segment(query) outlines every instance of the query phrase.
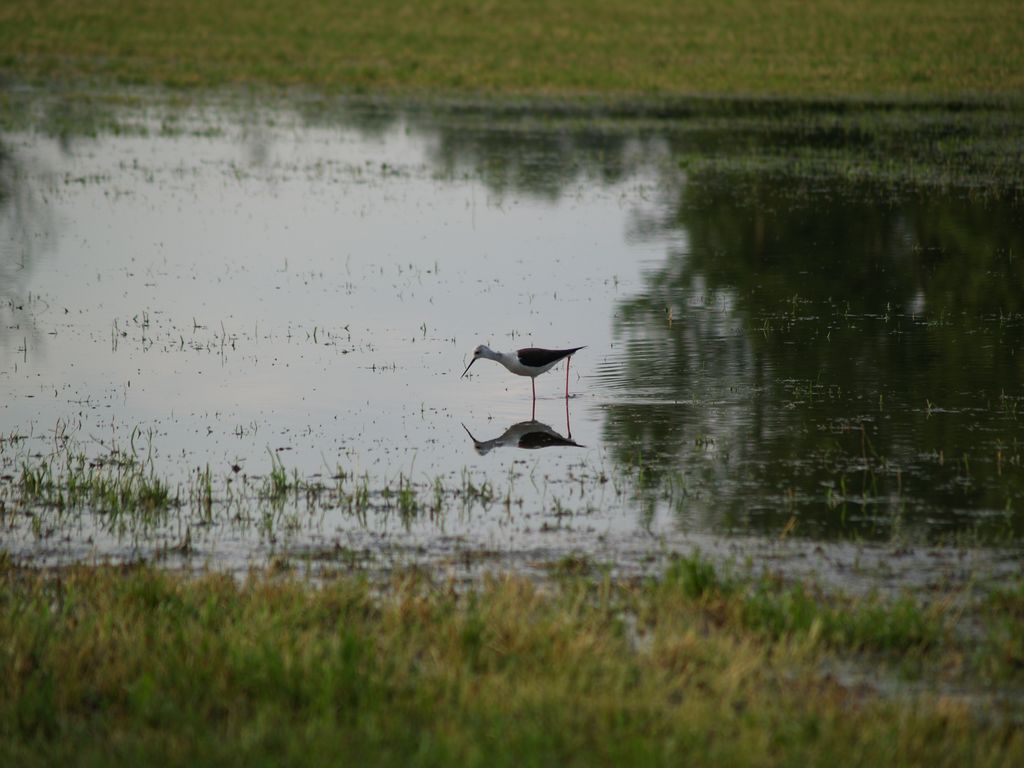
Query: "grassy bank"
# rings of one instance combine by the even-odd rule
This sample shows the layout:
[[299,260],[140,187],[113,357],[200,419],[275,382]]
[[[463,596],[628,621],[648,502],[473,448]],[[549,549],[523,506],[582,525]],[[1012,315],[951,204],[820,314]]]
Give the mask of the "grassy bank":
[[[195,580],[147,568],[74,568],[55,575],[3,566],[0,572],[0,670],[6,685],[0,700],[0,760],[5,764],[163,764],[202,763],[459,765],[624,764],[877,764],[1010,765],[1024,760],[1024,739],[1014,723],[1019,711],[976,710],[969,695],[925,692],[882,696],[874,682],[903,675],[948,677],[963,667],[964,648],[954,638],[955,615],[949,607],[922,608],[907,600],[825,598],[800,587],[726,579],[707,562],[695,557],[680,559],[660,581],[629,585],[565,576],[543,590],[518,577],[496,580],[464,595],[416,576],[398,576],[382,594],[347,576],[319,587],[261,573],[242,585],[219,575]],[[975,695],[1020,673],[975,656]],[[986,602],[1002,617],[1021,615],[1021,591],[1002,593]],[[853,662],[870,671],[867,682],[852,683],[826,671]],[[1008,646],[996,644],[991,654],[1005,658]]]
[[574,0],[558,3],[512,0],[500,3],[332,1],[235,3],[223,0],[144,3],[111,0],[83,3],[66,0],[11,0],[0,7],[0,75],[18,80],[93,79],[116,83],[215,86],[233,83],[307,86],[340,91],[445,92],[576,95],[723,94],[727,95],[953,97],[975,94],[1018,95],[1024,92],[1024,13],[1018,0],[993,0],[981,4],[960,0],[852,0],[761,2]]

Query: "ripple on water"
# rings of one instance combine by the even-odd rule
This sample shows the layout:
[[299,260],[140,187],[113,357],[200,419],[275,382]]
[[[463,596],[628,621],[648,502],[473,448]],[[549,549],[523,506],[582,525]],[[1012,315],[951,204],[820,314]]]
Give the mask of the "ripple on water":
[[[846,541],[1014,548],[1023,530],[1024,285],[1020,202],[926,187],[878,196],[847,178],[826,176],[801,197],[766,178],[735,183],[728,167],[683,174],[665,154],[697,152],[667,126],[639,140],[627,121],[601,130],[536,122],[527,130],[445,114],[358,109],[313,122],[291,107],[248,113],[229,106],[189,111],[164,131],[158,109],[123,112],[121,132],[50,139],[44,129],[0,136],[0,476],[0,501],[7,505],[5,548],[40,563],[100,557],[224,560],[236,568],[280,553],[345,550],[448,561],[476,549],[513,563],[580,550],[639,569],[646,555],[696,543],[724,550],[741,537],[760,553],[781,535],[839,550]],[[135,520],[93,497],[72,511],[27,492],[21,470],[27,465],[68,495],[69,461],[94,463],[94,484],[134,463],[167,484],[176,503]],[[495,348],[588,345],[572,362],[567,401],[561,367],[538,379],[535,409],[528,380],[483,364],[459,379],[472,348],[485,341]],[[286,493],[272,492],[280,468]]]

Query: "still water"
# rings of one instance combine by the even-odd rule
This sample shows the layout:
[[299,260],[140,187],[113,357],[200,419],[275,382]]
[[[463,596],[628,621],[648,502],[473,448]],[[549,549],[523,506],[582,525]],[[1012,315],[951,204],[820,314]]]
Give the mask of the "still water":
[[[485,558],[524,569],[575,552],[626,570],[694,546],[755,557],[800,557],[811,549],[829,560],[894,562],[892,552],[910,553],[902,579],[929,560],[992,562],[1015,570],[1024,523],[1024,208],[1019,194],[983,194],[953,185],[889,184],[839,173],[804,173],[744,162],[718,133],[659,123],[351,105],[327,113],[297,106],[207,105],[126,109],[78,131],[45,119],[0,136],[0,394],[5,549],[19,559],[47,562],[153,556],[187,540],[191,560],[234,568],[280,555],[325,558],[337,551],[388,564],[412,560],[455,565]],[[71,515],[16,509],[21,466],[51,459],[69,446],[93,458],[131,451],[184,497],[207,469],[221,517],[200,522],[185,504],[157,526],[112,528],[102,508]],[[298,481],[360,477],[367,488],[489,488],[494,500],[458,505],[449,497],[430,515],[348,514],[337,497],[295,509],[287,524],[241,525],[269,514],[244,493],[277,465]],[[529,382],[486,360],[459,376],[480,342],[500,350],[587,345],[571,363],[567,401],[563,366],[539,378],[534,412]]]

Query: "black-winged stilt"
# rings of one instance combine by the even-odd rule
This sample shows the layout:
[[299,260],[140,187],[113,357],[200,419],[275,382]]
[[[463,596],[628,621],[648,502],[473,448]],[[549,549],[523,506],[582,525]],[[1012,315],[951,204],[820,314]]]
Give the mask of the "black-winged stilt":
[[513,352],[495,352],[485,345],[480,345],[474,350],[473,358],[461,376],[464,377],[473,363],[482,358],[493,360],[501,364],[513,374],[531,377],[534,403],[536,399],[535,378],[549,370],[562,360],[566,359],[566,387],[565,394],[568,398],[569,358],[585,346],[566,349],[523,348]]

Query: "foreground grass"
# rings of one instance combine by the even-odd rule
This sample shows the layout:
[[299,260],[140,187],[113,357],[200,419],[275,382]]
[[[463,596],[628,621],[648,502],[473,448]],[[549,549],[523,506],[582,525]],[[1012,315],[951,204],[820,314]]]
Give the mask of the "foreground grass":
[[499,3],[429,2],[419,3],[310,0],[301,4],[272,0],[255,3],[198,0],[170,3],[52,0],[9,0],[0,7],[0,74],[19,79],[94,78],[129,83],[211,86],[232,83],[303,85],[349,91],[458,91],[545,94],[686,94],[957,97],[969,94],[1021,94],[1024,90],[1024,11],[1018,0],[990,0],[982,4],[959,0],[840,0],[765,2],[574,0],[556,3],[514,0]]
[[498,578],[465,595],[407,574],[378,592],[359,579],[345,578],[315,587],[296,579],[257,575],[241,585],[223,575],[194,579],[147,568],[77,568],[53,574],[2,566],[0,600],[0,673],[6,683],[0,701],[0,761],[4,764],[171,764],[192,763],[463,765],[617,764],[863,764],[1010,765],[1024,759],[1024,737],[1009,719],[981,716],[959,700],[932,693],[883,699],[868,686],[848,687],[821,673],[822,664],[845,654],[900,666],[908,657],[929,664],[942,659],[948,630],[943,612],[876,600],[824,602],[787,586],[726,580],[706,561],[697,557],[680,559],[660,581],[629,586],[568,576],[543,589],[521,578]]

